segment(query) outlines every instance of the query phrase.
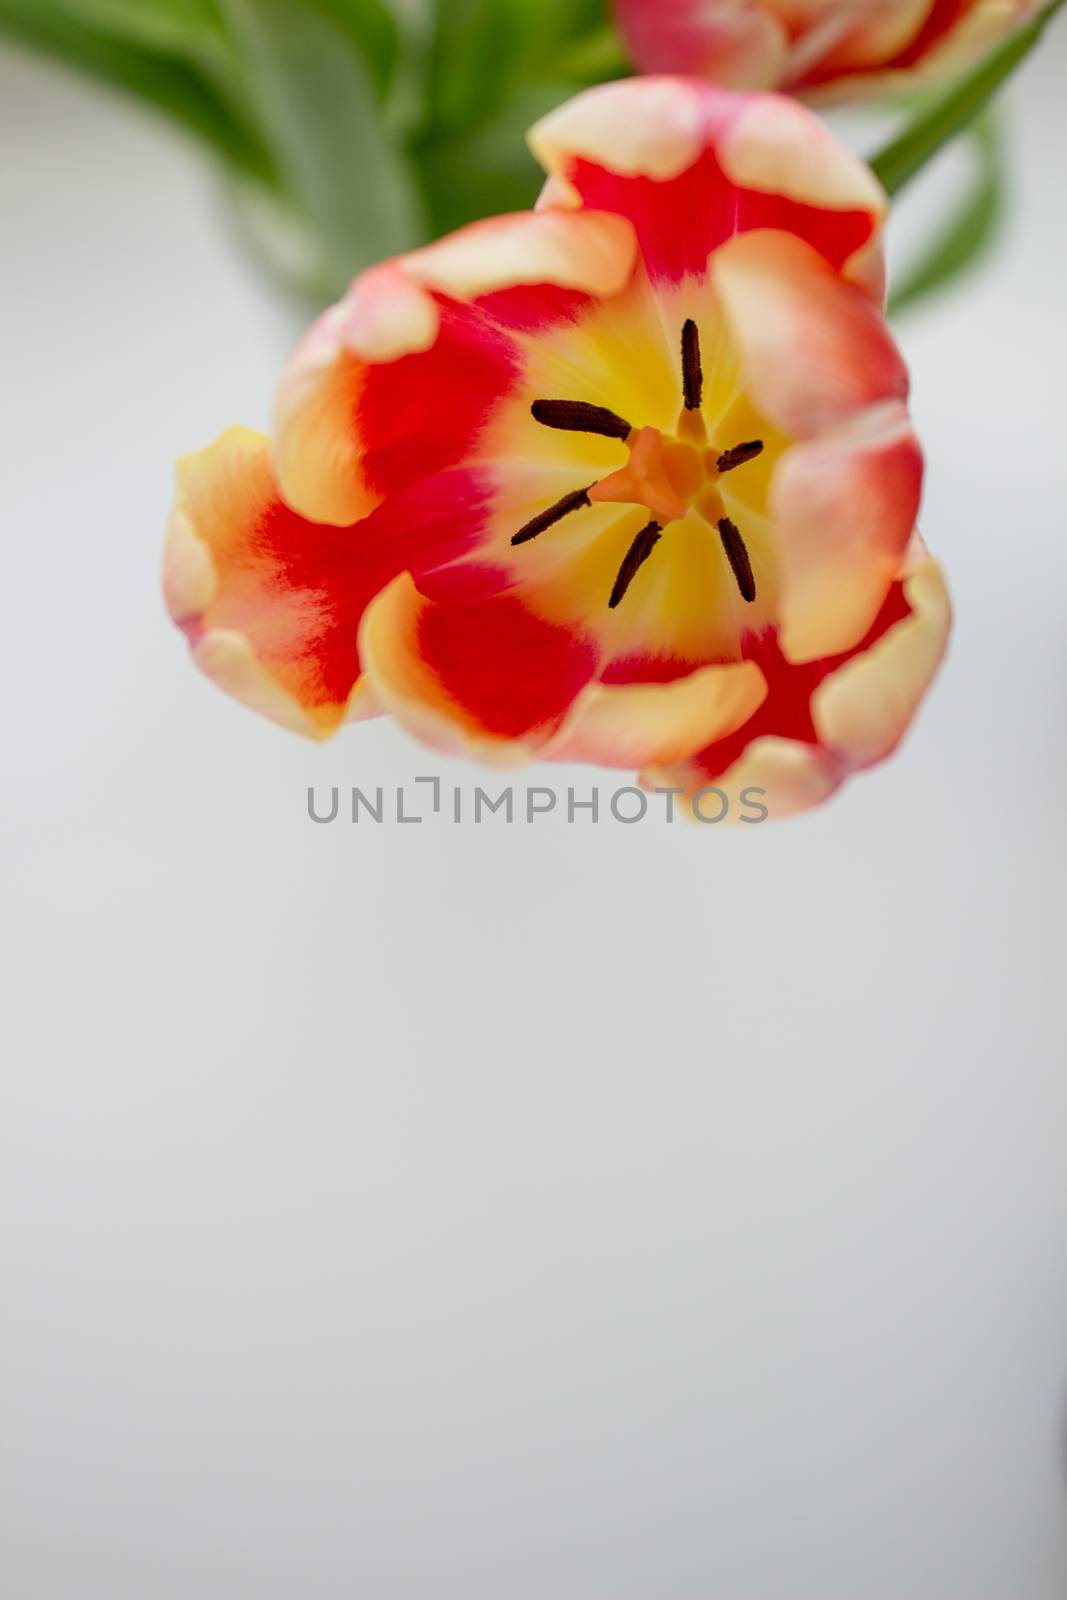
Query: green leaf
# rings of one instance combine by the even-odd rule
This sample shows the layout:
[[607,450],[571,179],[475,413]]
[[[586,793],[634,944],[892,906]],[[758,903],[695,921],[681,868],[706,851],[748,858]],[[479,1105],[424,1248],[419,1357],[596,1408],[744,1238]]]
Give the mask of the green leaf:
[[221,20],[215,0],[56,0],[56,9],[71,20],[98,34],[117,39],[151,52],[195,59],[217,52],[223,40]]
[[889,194],[896,194],[920,171],[945,144],[964,130],[979,114],[1002,84],[1021,63],[1040,40],[1046,27],[1067,0],[1049,0],[1036,17],[1010,36],[971,72],[955,83],[915,118],[901,134],[872,159],[871,166]]
[[395,16],[384,0],[313,0],[312,9],[317,9],[341,28],[359,48],[379,93],[385,92],[391,81],[396,65],[400,40],[400,30]]
[[567,89],[557,84],[518,84],[505,104],[475,126],[447,135],[436,134],[423,140],[414,151],[424,191],[431,234],[438,236],[485,215],[527,209],[533,206],[544,180],[544,173],[529,151],[524,135],[531,124],[566,97]]
[[608,23],[587,33],[561,54],[556,64],[558,71],[570,81],[589,85],[630,76],[634,70],[631,61],[624,51],[616,29]]
[[971,128],[976,168],[970,187],[963,200],[891,297],[889,305],[890,314],[895,314],[948,284],[976,265],[989,250],[997,237],[1004,212],[1005,185],[1000,143],[994,119],[988,113]]
[[309,235],[319,241],[319,257],[309,291],[327,297],[338,293],[353,275],[374,260],[408,249],[423,237],[422,217],[407,161],[386,135],[381,107],[364,57],[347,32],[312,6],[291,0],[220,0],[246,73],[246,88],[277,161],[286,188]]
[[456,131],[489,119],[511,100],[517,84],[553,81],[564,86],[560,98],[564,98],[574,81],[583,81],[582,66],[573,74],[563,65],[593,35],[603,35],[606,27],[605,0],[435,0],[428,81],[428,114],[423,129]]
[[272,156],[255,127],[228,95],[186,59],[143,48],[74,19],[71,8],[54,0],[0,0],[0,32],[135,96],[168,115],[200,137],[233,168],[270,186],[278,180]]
[[437,0],[429,62],[427,122],[437,132],[464,128],[493,110],[507,95],[516,72],[524,38],[524,17],[515,0]]
[[[573,93],[577,86],[598,81],[614,69],[625,71],[609,21],[609,0],[427,0],[432,24],[422,63],[417,62],[408,79],[406,135],[420,179],[431,233],[437,235],[489,214],[531,207],[543,183],[543,173],[527,149],[526,134],[531,124]],[[413,99],[418,98],[422,115],[409,116]]]
[[615,34],[610,0],[512,0],[522,19],[527,51],[528,76],[544,78],[559,66],[561,55],[596,37],[602,38],[605,33]]

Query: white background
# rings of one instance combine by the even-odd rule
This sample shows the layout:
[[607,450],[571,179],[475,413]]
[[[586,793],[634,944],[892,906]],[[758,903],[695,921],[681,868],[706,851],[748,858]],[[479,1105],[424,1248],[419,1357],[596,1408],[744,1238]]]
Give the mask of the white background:
[[23,56],[0,62],[5,717],[3,982],[0,1587],[16,1600],[1061,1600],[1067,1586],[1064,1445],[1067,1368],[1067,1074],[1063,1046],[1067,497],[1064,27],[1008,96],[1014,185],[1011,228],[994,261],[966,289],[901,323],[930,464],[923,530],[949,571],[959,617],[950,663],[899,758],[796,823],[735,830],[577,823],[316,827],[305,816],[306,785],[398,783],[432,770],[473,787],[479,773],[425,754],[383,723],[314,749],[243,711],[194,674],[156,594],[173,459],[234,420],[265,426],[276,373],[296,327],[243,260],[198,154],[137,111]]

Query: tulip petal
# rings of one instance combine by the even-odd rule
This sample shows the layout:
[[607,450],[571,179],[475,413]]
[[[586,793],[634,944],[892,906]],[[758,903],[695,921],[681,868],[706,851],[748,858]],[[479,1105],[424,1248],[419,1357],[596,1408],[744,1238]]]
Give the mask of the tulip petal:
[[937,670],[946,648],[951,622],[951,607],[943,575],[934,561],[917,552],[915,564],[902,582],[910,614],[897,622],[868,650],[851,658],[817,688],[812,697],[812,715],[818,737],[823,744],[834,749],[854,771],[884,760],[896,748]]
[[285,500],[316,521],[349,523],[368,513],[385,495],[463,460],[522,370],[519,336],[539,332],[569,319],[593,297],[616,293],[632,274],[637,246],[631,227],[618,216],[588,213],[534,212],[477,223],[436,244],[364,273],[338,304],[322,314],[299,345],[283,376],[278,402],[276,461]]
[[[719,144],[719,157],[724,173],[739,189],[765,195],[778,195],[831,213],[858,211],[882,221],[888,208],[887,196],[868,166],[849,151],[820,119],[797,101],[784,96],[763,94],[746,97],[739,114],[726,125]],[[770,219],[749,225],[774,226]]]
[[[838,2],[824,16],[815,18],[795,42],[783,84],[790,89],[807,88],[851,71],[859,72],[886,63],[915,45],[929,20],[932,10],[945,9],[941,0],[868,0],[860,8]],[[949,4],[958,9],[962,0],[949,0]]]
[[[922,24],[905,40],[903,29],[880,37],[858,31],[855,40],[847,40],[843,50],[820,61],[789,87],[814,103],[827,103],[890,96],[948,79],[975,64],[1013,29],[1018,27],[1038,12],[1041,0],[931,0],[926,0]],[[914,10],[907,9],[906,20],[914,24]]]
[[954,25],[972,0],[866,0],[859,6],[852,0],[832,0],[824,5],[796,4],[794,0],[675,0],[615,0],[617,21],[631,54],[644,73],[689,72],[736,89],[765,90],[786,87],[792,90],[928,49],[932,38]]
[[770,514],[775,525],[780,571],[779,636],[784,655],[795,664],[845,652],[867,633],[899,569],[918,515],[923,475],[922,453],[903,406],[891,403],[863,415],[857,424],[836,434],[798,445],[783,455],[772,482]]
[[1040,0],[614,0],[619,27],[633,57],[644,73],[691,73],[727,88],[757,90],[778,89],[816,101],[887,95],[932,79],[942,78],[978,59],[1010,30],[1038,12]]
[[918,67],[941,76],[978,60],[1009,32],[1037,14],[1043,0],[934,0],[924,24],[915,36],[888,64],[896,74]]
[[577,217],[564,213],[519,213],[477,222],[403,258],[403,269],[409,277],[430,290],[455,300],[470,301],[513,286],[549,284],[598,296],[612,295],[628,282],[636,256],[636,241],[631,228],[620,217],[590,210]]
[[431,349],[437,337],[440,319],[434,298],[406,276],[398,264],[388,263],[369,270],[355,281],[343,299],[316,318],[295,351],[283,376],[277,403],[275,463],[288,502],[316,521],[349,524],[368,514],[382,499],[362,470],[361,449],[356,423],[368,367]]
[[316,738],[326,737],[345,721],[368,713],[372,706],[360,676],[356,629],[367,592],[354,582],[352,531],[310,524],[281,503],[271,469],[268,440],[252,431],[234,427],[208,448],[179,462],[179,494],[169,527],[164,566],[164,595],[171,615],[187,634],[196,664],[230,694],[288,728]]
[[618,685],[591,684],[580,697],[571,720],[544,754],[554,760],[583,762],[628,769],[682,760],[692,752],[733,732],[752,716],[766,695],[766,682],[753,661],[703,667],[671,682]]
[[678,786],[689,798],[714,785],[729,794],[734,821],[742,791],[749,786],[760,787],[771,817],[784,817],[821,803],[852,773],[884,760],[896,748],[934,676],[945,650],[950,624],[950,605],[942,576],[916,536],[905,557],[904,564],[863,641],[845,654],[799,665],[789,663],[770,640],[762,643],[756,656],[769,688],[766,696],[745,724],[678,763],[652,766],[640,776],[646,788]]
[[590,682],[597,668],[596,644],[578,633],[542,620],[527,608],[515,592],[440,605],[420,594],[410,575],[402,574],[369,605],[360,632],[360,653],[378,702],[424,743],[500,764],[526,761],[557,732],[582,689]]
[[723,86],[744,89],[773,89],[781,82],[789,57],[789,38],[782,21],[768,9],[757,6],[737,7],[736,3],[709,4],[707,0],[616,0],[615,9],[619,28],[630,55],[645,74],[687,72],[706,77]]
[[[770,820],[781,820],[821,805],[839,788],[843,776],[820,748],[772,735],[757,736],[725,771],[712,774],[702,773],[699,766],[652,768],[641,773],[640,782],[645,789],[680,789],[688,803],[680,812],[692,820],[709,823],[717,820],[723,804],[709,793],[713,788],[727,796],[729,808],[721,820],[728,823],[738,822],[746,815],[745,806],[765,805]],[[755,821],[755,812],[747,813]]]
[[785,433],[804,440],[850,421],[867,408],[906,398],[909,386],[906,368],[881,314],[859,287],[842,282],[810,245],[786,233],[763,231],[732,238],[712,259],[711,272],[739,351],[747,383],[757,403]]
[[652,77],[599,86],[579,95],[537,123],[529,135],[530,146],[550,177],[543,203],[591,207],[628,217],[635,227],[650,275],[657,280],[703,275],[709,254],[736,233],[769,228],[787,229],[807,241],[837,270],[846,270],[855,257],[863,263],[865,283],[877,277],[871,263],[886,205],[885,196],[867,167],[832,137],[809,110],[769,95],[738,95],[691,78]]

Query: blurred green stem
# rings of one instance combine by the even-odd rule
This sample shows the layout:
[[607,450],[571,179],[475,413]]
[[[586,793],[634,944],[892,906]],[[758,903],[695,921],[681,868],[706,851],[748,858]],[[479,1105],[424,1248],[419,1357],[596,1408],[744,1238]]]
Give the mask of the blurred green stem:
[[[134,94],[195,132],[225,168],[246,235],[288,282],[317,304],[332,296],[362,267],[489,213],[524,209],[534,202],[542,177],[522,137],[527,126],[582,86],[629,73],[606,0],[0,0],[0,31]],[[1031,20],[996,47],[975,69],[912,112],[904,130],[874,158],[873,168],[890,194],[899,192],[947,143],[970,129],[977,162],[976,180],[899,289],[897,304],[911,302],[960,273],[994,238],[1004,184],[994,133],[978,119],[996,91],[1033,48],[1067,0],[1048,0]]]
[[890,196],[898,193],[948,142],[966,129],[987,105],[994,94],[1040,41],[1045,29],[1067,0],[1050,0],[1039,13],[992,52],[971,72],[953,84],[946,93],[929,105],[889,144],[872,159],[871,166]]
[[151,50],[129,38],[89,25],[51,0],[0,0],[0,30],[19,42],[59,59],[117,88],[129,92],[193,132],[238,173],[276,191],[281,179],[272,151],[238,99],[191,58],[166,50]]
[[560,57],[558,67],[561,78],[590,84],[629,76],[633,69],[613,26],[605,24],[577,42]]
[[888,307],[891,316],[911,307],[932,293],[942,290],[972,269],[987,255],[998,235],[1005,212],[1006,181],[1005,166],[995,108],[991,106],[966,130],[975,169],[960,202],[948,213],[894,289]]

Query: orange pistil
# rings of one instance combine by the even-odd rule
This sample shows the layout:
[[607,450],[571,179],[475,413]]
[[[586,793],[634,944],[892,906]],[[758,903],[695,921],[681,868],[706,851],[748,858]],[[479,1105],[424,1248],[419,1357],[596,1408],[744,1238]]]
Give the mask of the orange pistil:
[[717,485],[721,476],[737,469],[763,453],[763,440],[744,441],[722,451],[709,444],[706,423],[701,410],[704,386],[699,330],[691,318],[682,328],[681,355],[684,405],[674,435],[666,439],[655,426],[634,427],[618,413],[594,403],[560,398],[534,400],[530,413],[542,426],[565,431],[594,434],[624,442],[629,452],[626,464],[587,489],[574,490],[531,518],[511,538],[512,545],[525,544],[579,508],[599,502],[645,507],[653,518],[634,538],[621,566],[608,603],[613,610],[623,599],[638,571],[651,554],[666,525],[685,517],[690,504],[717,533],[743,599],[755,600],[755,580],[741,533],[726,513]]
[[685,516],[686,505],[672,481],[665,455],[663,439],[657,428],[642,427],[627,441],[630,451],[629,459],[625,466],[605,477],[589,491],[590,501],[641,505],[647,508],[659,523],[664,524]]

